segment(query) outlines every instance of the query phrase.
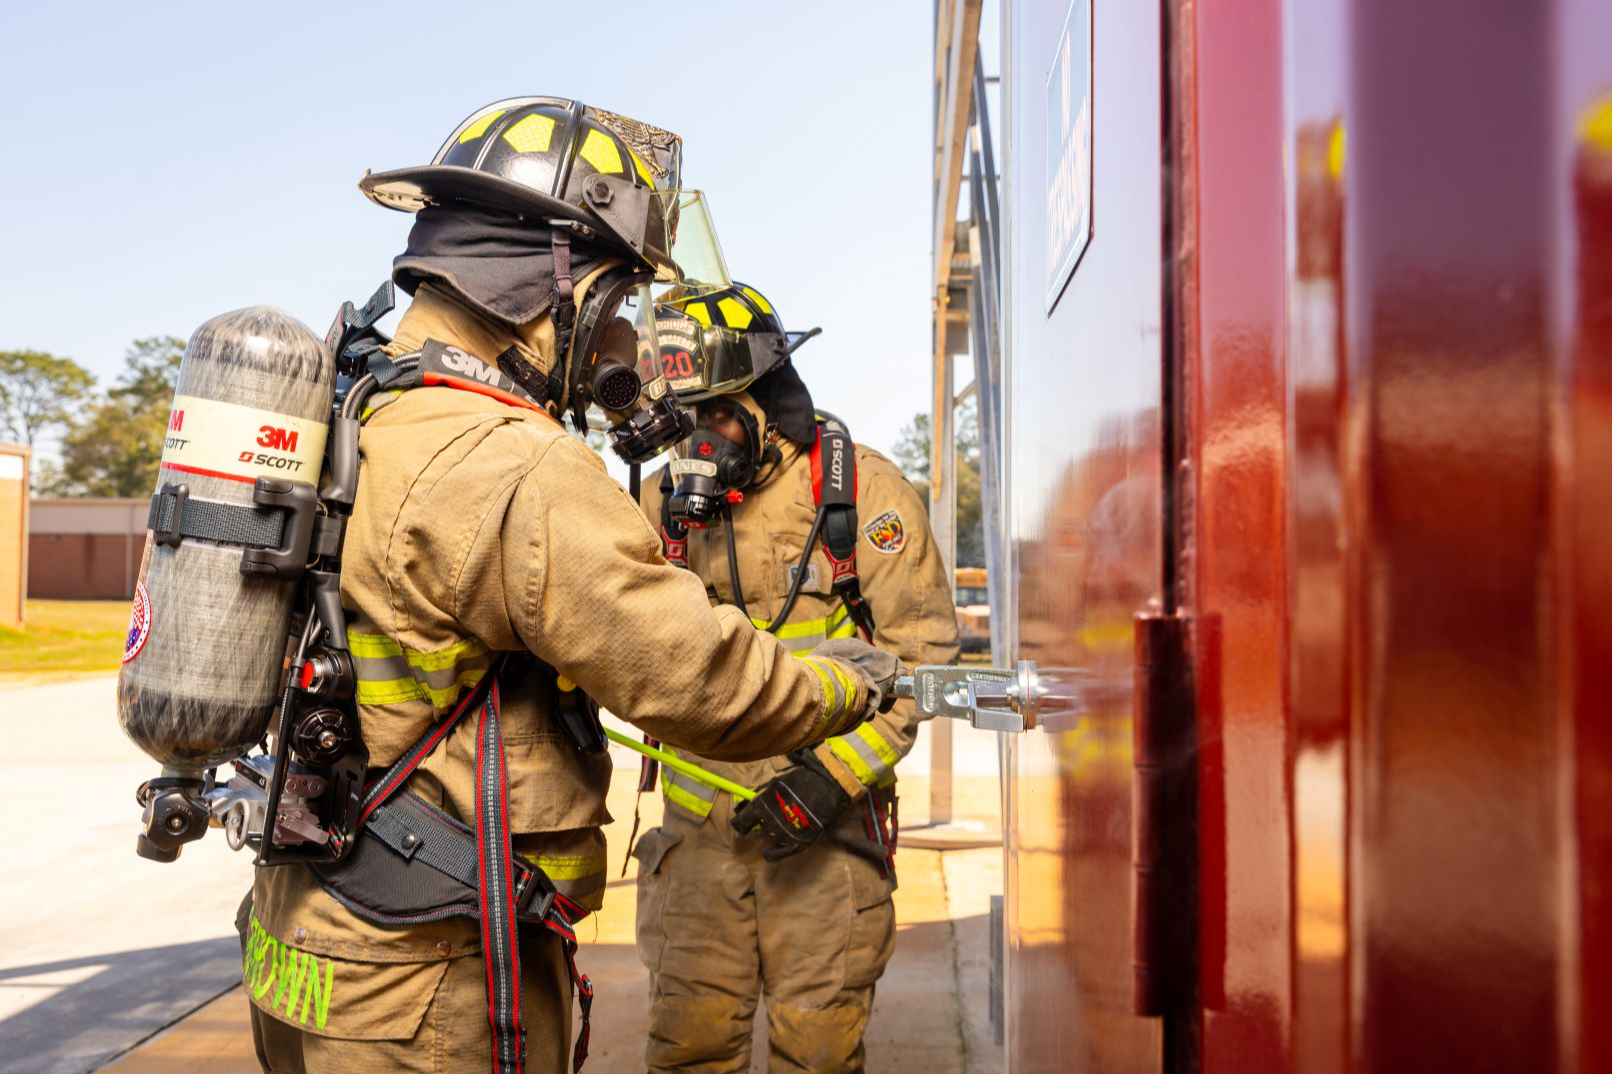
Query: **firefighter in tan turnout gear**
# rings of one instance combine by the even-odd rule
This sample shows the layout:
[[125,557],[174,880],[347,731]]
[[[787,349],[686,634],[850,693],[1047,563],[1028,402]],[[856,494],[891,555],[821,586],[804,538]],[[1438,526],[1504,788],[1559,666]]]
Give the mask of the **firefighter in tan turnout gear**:
[[[646,282],[676,275],[678,251],[700,224],[677,189],[680,141],[665,131],[567,100],[536,97],[505,100],[476,112],[453,132],[431,165],[366,176],[360,187],[376,203],[418,213],[393,279],[415,296],[394,337],[366,360],[380,387],[367,406],[359,447],[363,464],[340,576],[373,796],[401,787],[404,820],[383,831],[372,822],[354,854],[334,867],[262,867],[241,923],[255,1041],[266,1071],[567,1070],[574,970],[571,925],[604,897],[606,792],[611,773],[590,698],[663,741],[712,757],[763,758],[853,729],[887,699],[896,664],[868,647],[828,658],[756,630],[738,608],[712,606],[698,578],[664,561],[658,535],[588,447],[555,420],[597,406],[609,415],[614,448],[642,460],[689,431],[660,382]],[[516,881],[473,918],[465,905],[432,905],[428,873],[419,893],[386,878],[435,854],[437,883],[447,876],[432,834],[454,827],[477,830],[481,860],[461,863],[467,892]],[[386,390],[402,368],[418,369],[421,387]],[[534,865],[559,891],[537,904]]]
[[[666,820],[639,840],[638,949],[651,974],[651,1025],[645,1060],[650,1070],[751,1071],[752,1017],[765,994],[771,1071],[861,1071],[874,988],[895,946],[895,766],[912,747],[918,723],[908,700],[893,709],[814,748],[736,764],[686,749],[677,753],[761,794],[747,805],[675,771],[660,772]],[[698,428],[640,497],[648,518],[659,525],[669,560],[686,564],[715,606],[736,605],[798,655],[865,637],[907,665],[950,663],[959,651],[955,616],[945,568],[916,493],[891,461],[851,441],[837,421],[819,415],[788,354],[807,337],[788,335],[760,292],[737,283],[732,289],[661,307],[657,326],[665,373],[682,401],[695,405]]]

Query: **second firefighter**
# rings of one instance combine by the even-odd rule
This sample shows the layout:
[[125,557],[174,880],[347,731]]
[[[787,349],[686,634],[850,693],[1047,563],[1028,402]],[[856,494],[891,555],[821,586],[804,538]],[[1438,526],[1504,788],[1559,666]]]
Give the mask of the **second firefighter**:
[[[758,996],[767,998],[769,1071],[859,1071],[875,986],[895,946],[896,763],[911,750],[919,724],[906,700],[869,723],[808,751],[738,765],[684,756],[761,794],[747,804],[673,771],[660,773],[666,820],[639,840],[638,949],[651,974],[651,1025],[645,1060],[650,1070],[747,1071]],[[817,410],[789,355],[807,336],[786,333],[770,303],[755,288],[736,286],[661,307],[657,321],[666,375],[683,404],[694,406],[698,427],[668,468],[644,483],[642,506],[661,532],[668,559],[696,573],[713,602],[738,606],[797,653],[861,635],[910,666],[951,663],[958,652],[956,621],[946,570],[917,493],[887,458],[852,441],[841,423]]]

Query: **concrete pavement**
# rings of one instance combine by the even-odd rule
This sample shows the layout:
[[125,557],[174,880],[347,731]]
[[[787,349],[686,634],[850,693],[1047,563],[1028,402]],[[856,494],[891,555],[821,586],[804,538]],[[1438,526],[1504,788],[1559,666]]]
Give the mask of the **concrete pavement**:
[[122,736],[115,717],[115,678],[100,678],[0,691],[0,818],[5,818],[6,838],[0,841],[0,908],[4,908],[6,944],[0,947],[0,1072],[73,1072],[93,1069],[229,988],[241,971],[230,923],[250,880],[250,860],[229,851],[222,839],[205,839],[186,848],[177,864],[162,865],[138,858],[133,851],[141,813],[133,795],[140,782],[157,774],[157,766]]
[[[13,839],[1,843],[0,906],[6,909],[8,944],[0,952],[0,1071],[255,1071],[231,923],[250,878],[249,858],[230,851],[216,834],[188,847],[178,863],[164,866],[139,859],[132,852],[139,814],[132,791],[155,770],[116,728],[112,678],[0,692],[0,806],[13,821]],[[905,850],[899,854],[898,946],[879,991],[867,1040],[869,1071],[1000,1071],[1000,1050],[991,1043],[986,993],[989,900],[1000,891],[1001,850]],[[582,964],[597,986],[591,1071],[640,1071],[647,1024],[647,977],[634,950],[635,884],[632,869],[610,883],[605,909],[581,926]],[[970,740],[956,782],[957,815],[995,825],[996,789],[993,750]],[[613,873],[619,873],[632,820],[637,756],[614,746],[619,771],[609,801],[616,820],[608,830]],[[922,741],[902,768],[903,824],[922,824],[927,800],[927,751]],[[658,823],[659,795],[642,796],[643,829]],[[766,1064],[760,1032],[753,1057]]]

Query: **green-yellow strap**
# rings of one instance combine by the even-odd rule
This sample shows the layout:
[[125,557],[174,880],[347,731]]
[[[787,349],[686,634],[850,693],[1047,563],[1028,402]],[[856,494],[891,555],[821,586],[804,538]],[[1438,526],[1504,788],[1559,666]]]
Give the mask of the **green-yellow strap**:
[[747,801],[756,798],[757,792],[698,767],[671,753],[649,746],[613,729],[604,728],[605,735],[611,740],[656,760],[671,769],[706,785],[728,793],[739,799]]

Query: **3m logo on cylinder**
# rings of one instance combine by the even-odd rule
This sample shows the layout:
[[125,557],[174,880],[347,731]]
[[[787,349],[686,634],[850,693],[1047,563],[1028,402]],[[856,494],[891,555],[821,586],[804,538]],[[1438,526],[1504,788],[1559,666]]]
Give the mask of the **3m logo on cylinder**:
[[263,424],[259,430],[257,444],[268,449],[290,452],[294,452],[297,446],[298,432]]

